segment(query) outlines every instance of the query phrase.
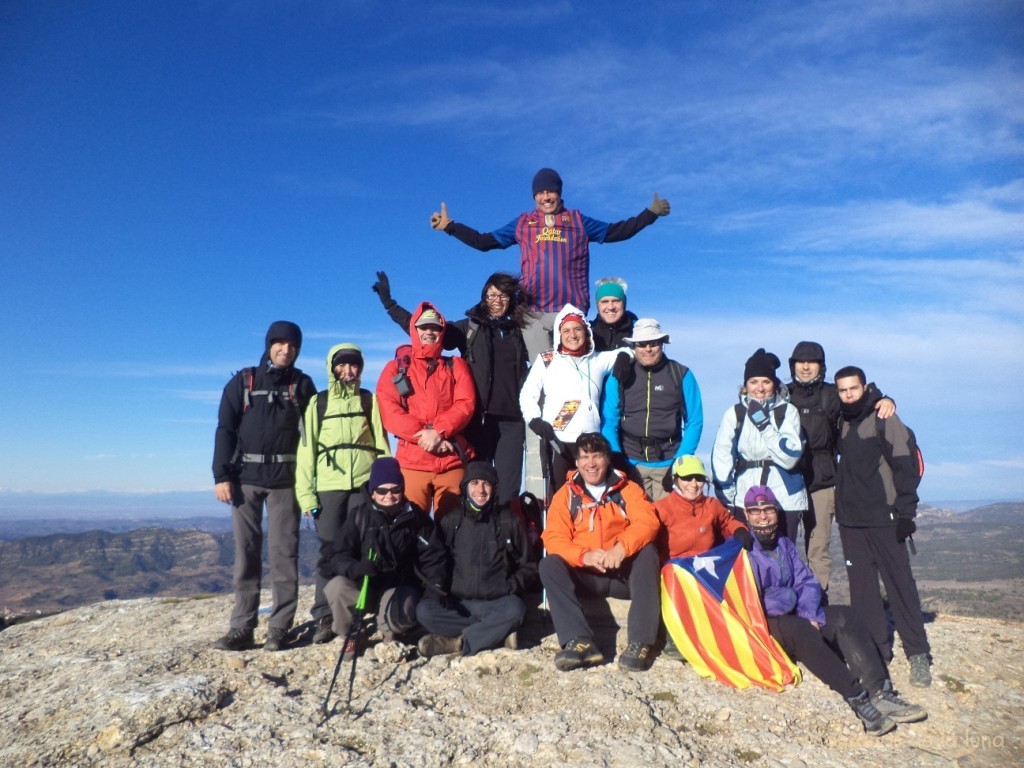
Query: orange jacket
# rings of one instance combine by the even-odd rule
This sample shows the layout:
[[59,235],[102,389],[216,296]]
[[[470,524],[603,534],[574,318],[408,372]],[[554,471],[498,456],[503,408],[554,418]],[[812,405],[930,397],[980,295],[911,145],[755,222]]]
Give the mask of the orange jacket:
[[[576,472],[569,473],[567,482],[556,492],[548,509],[546,524],[542,537],[547,553],[560,556],[571,565],[582,567],[584,553],[597,549],[609,549],[616,543],[621,543],[627,558],[633,556],[646,545],[655,541],[660,525],[653,503],[647,498],[641,486],[629,480],[619,471],[611,469],[610,483],[601,500],[594,500],[589,494],[582,480]],[[625,505],[625,512],[617,502],[609,497],[617,491]],[[577,499],[578,507],[574,520],[570,512],[573,496]]]
[[695,501],[686,500],[678,492],[674,491],[654,505],[664,529],[659,541],[659,552],[663,561],[671,557],[688,557],[703,553],[732,536],[737,529],[745,527],[740,521],[733,517],[717,499],[704,496]]
[[390,361],[380,375],[376,390],[383,427],[397,438],[396,458],[402,468],[439,473],[457,468],[464,463],[457,452],[434,454],[419,448],[415,434],[429,425],[439,433],[442,438],[458,444],[467,459],[474,456],[473,449],[460,433],[469,423],[474,412],[476,399],[474,383],[469,365],[460,358],[450,358],[450,367],[441,356],[444,321],[438,310],[442,331],[437,344],[421,345],[415,324],[426,308],[437,309],[423,301],[412,315],[409,326],[412,345],[399,348],[399,355],[413,392],[403,401],[393,380],[399,369],[399,359]]

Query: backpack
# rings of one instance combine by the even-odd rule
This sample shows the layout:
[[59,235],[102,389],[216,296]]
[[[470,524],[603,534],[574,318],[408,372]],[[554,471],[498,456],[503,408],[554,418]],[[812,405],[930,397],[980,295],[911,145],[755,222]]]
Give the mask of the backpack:
[[298,424],[298,430],[302,444],[306,444],[305,426],[300,405],[296,396],[297,388],[297,383],[293,368],[291,372],[289,384],[285,389],[267,390],[254,390],[255,367],[248,367],[241,370],[243,386],[243,413],[247,412],[252,406],[252,396],[266,396],[268,403],[272,403],[278,398],[291,403],[297,410],[299,415]]
[[[911,456],[915,457],[918,479],[922,478],[925,471],[925,464],[922,452],[917,441],[915,431],[905,424],[903,424],[908,434],[908,449]],[[885,421],[878,417],[876,412],[875,416],[876,434],[880,442],[884,456],[886,453],[886,443],[883,438],[884,430],[884,425],[879,423]]]
[[[372,416],[373,406],[373,393],[360,387],[359,392],[361,407],[361,413],[366,419],[374,444],[343,443],[327,446],[318,440],[317,445],[325,455],[328,465],[341,470],[334,456],[335,452],[340,449],[357,449],[370,451],[377,456],[382,455],[383,451],[376,446]],[[360,414],[348,413],[326,415],[328,400],[328,389],[318,393],[316,406],[317,414],[316,428],[319,435],[321,425],[326,419],[337,418],[351,418]]]
[[569,511],[571,520],[575,523],[578,515],[585,509],[593,509],[609,501],[615,502],[619,507],[623,516],[628,520],[628,516],[626,508],[626,503],[619,490],[613,490],[605,494],[602,500],[598,500],[585,504],[583,503],[582,496],[574,492],[570,486],[569,499]]
[[[396,348],[395,360],[398,366],[396,375],[392,379],[400,398],[402,408],[408,412],[407,398],[414,392],[407,375],[411,360],[408,350],[412,348],[408,343]],[[442,356],[440,359],[451,372],[454,367],[454,358]]]

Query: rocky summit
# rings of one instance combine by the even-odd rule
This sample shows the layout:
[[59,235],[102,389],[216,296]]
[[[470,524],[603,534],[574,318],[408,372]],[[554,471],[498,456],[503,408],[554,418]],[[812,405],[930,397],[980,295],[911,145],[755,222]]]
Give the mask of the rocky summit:
[[[627,673],[614,664],[562,674],[551,663],[556,644],[549,625],[536,615],[520,634],[520,650],[501,649],[471,657],[418,659],[408,646],[374,642],[356,667],[351,708],[344,708],[351,665],[343,665],[327,717],[320,711],[341,644],[311,645],[303,636],[283,652],[220,652],[211,645],[226,628],[231,596],[178,599],[155,598],[103,602],[0,631],[0,665],[2,669],[0,766],[31,766],[433,766],[823,766],[991,766],[1024,765],[1024,624],[938,615],[927,627],[935,656],[933,687],[922,690],[909,687],[907,663],[898,650],[890,672],[904,697],[927,708],[930,717],[879,739],[866,736],[848,706],[813,677],[781,694],[755,689],[740,691],[701,678],[687,665],[659,657],[649,673]],[[606,652],[625,643],[614,622],[601,642]],[[308,615],[313,590],[303,587],[299,615]],[[612,601],[612,619],[624,616],[623,606]]]

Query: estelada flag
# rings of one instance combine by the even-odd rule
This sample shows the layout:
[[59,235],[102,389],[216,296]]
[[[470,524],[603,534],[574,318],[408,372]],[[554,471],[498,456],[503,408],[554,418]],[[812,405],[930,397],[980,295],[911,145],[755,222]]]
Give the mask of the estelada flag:
[[800,671],[769,633],[753,572],[746,553],[735,539],[731,539],[699,556],[669,559],[661,569],[661,609],[668,633],[690,665],[703,677],[713,677],[733,687],[744,688],[754,684],[779,692],[787,685],[800,683]]

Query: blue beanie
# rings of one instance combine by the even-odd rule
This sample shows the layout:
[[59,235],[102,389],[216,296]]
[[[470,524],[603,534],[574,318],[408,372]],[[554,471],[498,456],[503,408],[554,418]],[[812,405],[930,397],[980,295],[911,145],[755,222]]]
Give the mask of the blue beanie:
[[532,185],[533,195],[536,195],[542,191],[554,191],[561,195],[563,186],[562,180],[558,173],[554,170],[549,168],[543,168],[538,171],[534,177]]
[[371,490],[384,485],[395,485],[404,486],[404,479],[398,461],[392,457],[383,457],[375,460],[371,466],[369,481],[368,485]]

